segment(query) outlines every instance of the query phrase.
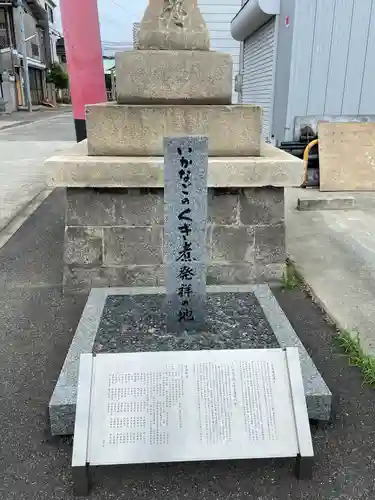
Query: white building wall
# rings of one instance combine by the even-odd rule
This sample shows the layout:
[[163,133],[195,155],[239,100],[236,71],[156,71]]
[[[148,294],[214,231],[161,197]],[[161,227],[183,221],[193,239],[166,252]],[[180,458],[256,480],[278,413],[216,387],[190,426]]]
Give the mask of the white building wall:
[[262,107],[263,113],[263,136],[266,141],[271,143],[274,94],[275,90],[276,46],[277,29],[276,28],[276,16],[275,16],[244,41],[243,55],[244,59],[243,71],[242,102],[245,104],[256,104]]
[[230,23],[240,9],[242,0],[198,0],[198,5],[203,16],[207,24],[210,33],[211,41],[211,50],[224,52],[231,54],[233,61],[233,103],[238,103],[238,95],[234,90],[234,81],[235,75],[239,72],[240,42],[235,41],[232,37],[230,31]]
[[51,46],[51,54],[52,62],[60,62],[56,52],[56,43],[58,39],[62,37],[61,33],[60,33],[57,20],[59,16],[58,9],[53,2],[46,1],[44,5],[45,9],[48,4],[53,12],[53,24],[49,19],[49,27]]
[[375,81],[375,0],[312,0],[306,1],[296,0],[294,23],[293,43],[287,119],[287,139],[292,139],[294,116],[319,115],[342,115],[375,114],[375,101],[374,97]]

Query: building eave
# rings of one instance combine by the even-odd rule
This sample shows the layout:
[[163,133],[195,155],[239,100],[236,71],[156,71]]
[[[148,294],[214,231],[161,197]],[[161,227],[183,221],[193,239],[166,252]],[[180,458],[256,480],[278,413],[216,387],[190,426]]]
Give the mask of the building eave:
[[250,36],[274,16],[280,14],[280,0],[248,0],[242,7],[241,9],[233,19],[231,23],[231,34],[234,39],[238,41],[243,41]]
[[47,20],[47,13],[45,9],[41,6],[37,0],[26,0],[25,4],[26,3],[32,14],[38,21],[43,20],[43,21]]

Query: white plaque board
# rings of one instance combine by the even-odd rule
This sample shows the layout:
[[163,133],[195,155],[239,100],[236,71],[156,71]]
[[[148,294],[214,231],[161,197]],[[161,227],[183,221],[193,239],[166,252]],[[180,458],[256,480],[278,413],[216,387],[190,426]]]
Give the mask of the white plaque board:
[[[82,437],[82,426],[77,421],[78,415],[85,415],[80,392],[91,386],[90,405],[86,415],[87,420],[86,463],[98,465],[253,458],[294,457],[301,453],[301,433],[298,428],[298,420],[305,419],[308,448],[311,440],[297,349],[255,349],[246,350],[183,351],[118,354],[102,354],[92,357],[92,380],[84,387],[80,376],[75,435],[76,458],[80,441],[76,435],[79,429]],[[292,374],[288,366],[288,350],[297,362],[297,373]],[[296,408],[296,386],[300,397]],[[297,385],[292,382],[292,378],[297,377]]]

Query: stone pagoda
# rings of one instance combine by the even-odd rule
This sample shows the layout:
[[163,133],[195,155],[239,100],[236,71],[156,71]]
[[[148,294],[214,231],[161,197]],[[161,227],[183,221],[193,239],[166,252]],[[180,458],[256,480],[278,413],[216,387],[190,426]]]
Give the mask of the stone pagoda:
[[[78,368],[80,356],[113,353],[299,347],[309,418],[328,421],[331,414],[331,393],[266,283],[279,282],[285,267],[284,187],[300,186],[303,180],[303,161],[261,142],[262,109],[252,105],[231,105],[232,85],[232,63],[229,55],[210,51],[207,28],[194,0],[152,0],[144,15],[139,34],[139,50],[121,53],[116,55],[117,103],[106,103],[87,106],[87,139],[63,155],[47,160],[47,170],[51,172],[51,186],[66,186],[67,194],[64,263],[64,292],[90,294],[49,404],[51,432],[55,435],[73,434],[78,387]],[[200,215],[195,227],[195,248],[202,249],[200,259],[189,259],[203,266],[207,285],[200,279],[197,296],[207,299],[207,306],[203,312],[204,325],[195,332],[178,332],[166,327],[163,313],[164,297],[172,287],[166,283],[165,268],[174,261],[167,256],[174,253],[172,217],[164,219],[164,201],[173,207],[173,174],[179,167],[179,158],[163,158],[165,144],[184,141],[181,137],[201,144],[201,162],[192,162],[195,168],[191,181],[199,175],[199,165],[204,173],[194,186],[201,199],[208,193],[208,203],[196,205]],[[191,151],[197,156],[199,146]]]
[[277,281],[281,277],[285,261],[284,186],[301,186],[303,178],[303,166],[300,160],[262,142],[262,108],[252,105],[232,105],[232,62],[229,54],[211,51],[207,27],[194,0],[151,0],[140,26],[138,50],[116,53],[117,102],[87,105],[87,139],[63,155],[49,159],[47,164],[52,186],[67,186],[67,199],[64,280],[64,292],[87,292],[93,287],[120,286],[164,286],[163,255],[163,140],[165,136],[194,135],[209,136],[207,248],[209,257],[207,276],[207,284],[233,284]]

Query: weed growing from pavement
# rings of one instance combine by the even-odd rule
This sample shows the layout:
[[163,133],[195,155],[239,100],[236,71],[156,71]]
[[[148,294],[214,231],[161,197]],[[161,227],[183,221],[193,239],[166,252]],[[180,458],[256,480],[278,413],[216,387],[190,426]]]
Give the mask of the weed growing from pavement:
[[369,355],[365,353],[361,345],[358,333],[353,333],[346,331],[342,331],[335,337],[338,344],[348,356],[350,365],[355,366],[359,368],[364,378],[364,382],[374,388],[375,388],[375,357]]
[[287,262],[286,267],[281,279],[282,283],[282,288],[285,289],[293,289],[301,287],[303,284],[303,279],[299,272],[296,269],[292,262],[288,261]]

